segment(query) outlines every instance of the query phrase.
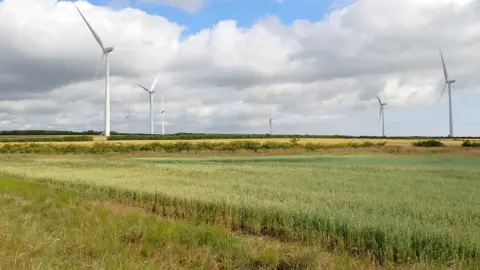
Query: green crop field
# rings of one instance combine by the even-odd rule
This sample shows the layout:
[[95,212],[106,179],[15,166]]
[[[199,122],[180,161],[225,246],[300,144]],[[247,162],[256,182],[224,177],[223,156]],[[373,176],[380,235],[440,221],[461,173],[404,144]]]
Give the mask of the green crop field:
[[3,155],[0,159],[0,173],[7,176],[33,180],[63,189],[74,190],[94,198],[107,198],[122,204],[142,208],[161,216],[186,220],[198,224],[208,224],[249,235],[266,236],[284,242],[300,243],[362,258],[373,258],[380,264],[392,262],[401,265],[412,265],[420,262],[438,265],[480,267],[480,247],[480,157],[347,155],[267,157],[189,158],[138,158],[130,157]]

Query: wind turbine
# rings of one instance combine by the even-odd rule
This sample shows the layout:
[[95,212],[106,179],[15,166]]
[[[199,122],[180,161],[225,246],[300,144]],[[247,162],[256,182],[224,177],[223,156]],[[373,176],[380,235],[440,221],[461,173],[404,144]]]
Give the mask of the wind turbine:
[[376,95],[376,97],[379,103],[380,107],[379,118],[379,122],[382,121],[382,137],[385,137],[385,133],[384,116],[384,106],[388,104],[383,102],[382,102],[378,95]]
[[451,90],[452,84],[456,82],[456,80],[449,80],[448,75],[448,74],[443,56],[442,52],[440,49],[440,54],[441,56],[444,74],[445,80],[445,84],[443,90],[439,99],[437,102],[438,103],[442,97],[448,85],[448,89],[449,107],[449,137],[453,137],[453,122],[452,111],[452,107]]
[[[153,121],[153,94],[155,93],[154,89],[158,79],[158,76],[157,76],[154,81],[150,88],[147,88],[137,83],[138,86],[149,93],[150,109],[150,134],[154,134],[153,131],[154,122]],[[163,108],[162,109],[163,111]]]
[[[110,74],[110,70],[109,53],[113,51],[115,47],[105,47],[102,42],[100,38],[88,22],[82,13],[75,4],[77,10],[89,29],[96,40],[100,46],[102,50],[102,55],[100,60],[100,64],[105,59],[105,111],[104,115],[105,119],[105,128],[104,135],[108,137],[110,134],[110,84],[109,80]],[[96,73],[95,80],[98,73],[100,66],[99,64]]]
[[161,99],[161,106],[162,122],[162,135],[165,135],[165,118],[164,101],[164,97],[162,94]]
[[125,119],[128,119],[128,132],[130,135],[131,131],[131,122],[130,124],[131,120],[131,107],[129,104],[128,114]]
[[271,136],[273,133],[272,121],[274,120],[271,116],[271,110],[269,110],[269,132]]

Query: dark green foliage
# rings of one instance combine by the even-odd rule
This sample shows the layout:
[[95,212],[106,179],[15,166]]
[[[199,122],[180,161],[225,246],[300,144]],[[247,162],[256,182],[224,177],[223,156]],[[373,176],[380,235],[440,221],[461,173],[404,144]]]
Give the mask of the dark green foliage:
[[413,146],[420,147],[443,147],[445,146],[442,142],[438,140],[431,139],[429,140],[420,140],[412,143]]
[[[25,136],[44,135],[42,136],[49,135],[97,135],[101,134],[101,131],[88,130],[86,131],[78,132],[62,130],[2,130],[4,131],[0,131],[0,135],[5,136],[5,135],[18,136]],[[117,134],[116,132],[112,131],[111,134]]]
[[4,144],[0,146],[0,153],[24,153],[69,154],[92,154],[115,153],[148,152],[157,152],[178,153],[192,151],[239,151],[243,150],[256,152],[273,149],[290,149],[301,148],[312,151],[320,149],[343,148],[353,148],[380,147],[385,146],[384,142],[376,144],[368,141],[361,143],[353,142],[334,144],[313,143],[301,144],[267,141],[262,143],[254,140],[241,140],[243,141],[219,142],[207,142],[193,143],[184,141],[173,143],[160,143],[158,142],[142,144],[124,143],[106,143],[78,144],[49,144],[27,143],[18,143]]
[[19,138],[0,138],[0,142],[64,142],[85,141],[92,141],[93,137],[91,136],[84,135],[80,136],[75,136],[55,137],[35,137],[27,138],[29,137]]
[[462,147],[480,147],[480,142],[472,141],[468,140],[465,140],[464,142],[463,140]]

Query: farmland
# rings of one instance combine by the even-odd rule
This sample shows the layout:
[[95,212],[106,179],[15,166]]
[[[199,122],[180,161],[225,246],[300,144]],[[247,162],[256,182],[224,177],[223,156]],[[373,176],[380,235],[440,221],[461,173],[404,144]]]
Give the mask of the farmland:
[[480,138],[458,138],[454,139],[442,137],[390,137],[386,138],[378,137],[364,137],[342,136],[289,135],[233,134],[202,134],[142,135],[113,135],[108,138],[101,136],[88,134],[84,135],[0,135],[0,144],[7,143],[30,142],[40,143],[44,144],[48,143],[63,144],[92,144],[96,142],[109,143],[128,143],[137,144],[160,143],[174,143],[187,141],[193,143],[225,143],[248,140],[262,143],[267,142],[288,143],[294,138],[301,144],[313,143],[315,144],[338,145],[352,143],[357,143],[370,142],[375,144],[383,142],[391,146],[408,146],[417,141],[434,139],[440,141],[447,146],[460,146],[466,140],[480,142]]
[[[210,157],[198,158],[158,157],[161,153],[153,158],[129,156],[62,155],[5,154],[0,156],[0,172],[9,179],[20,179],[12,182],[37,184],[63,192],[70,192],[89,200],[108,201],[122,206],[140,209],[158,218],[172,218],[190,224],[219,227],[223,230],[249,238],[256,245],[261,242],[268,246],[275,241],[287,252],[264,265],[268,268],[279,267],[278,262],[292,257],[288,265],[294,268],[320,267],[315,262],[324,255],[315,252],[312,246],[330,252],[329,262],[334,263],[323,267],[342,267],[364,269],[369,268],[368,260],[393,267],[421,268],[427,266],[478,267],[480,247],[480,201],[476,198],[480,192],[480,158],[438,155],[428,156],[392,156],[364,154],[350,155],[316,155],[256,157]],[[238,264],[232,268],[247,268],[253,257],[260,256],[266,249],[258,249],[255,255],[239,248],[243,260],[225,262],[224,266]],[[314,260],[299,259],[305,256]],[[256,237],[267,237],[259,241]]]
[[[52,141],[33,140],[30,142],[35,142],[43,144],[53,143],[58,144],[92,144],[96,142],[108,143],[112,144],[119,143],[145,144],[152,143],[175,143],[188,141],[194,143],[200,143],[204,142],[211,143],[226,143],[238,141],[245,141],[245,139],[206,139],[184,140],[107,140],[103,141],[99,139],[93,140],[94,139],[73,141],[73,136],[69,136],[70,140],[61,141],[60,139],[56,140],[52,139]],[[298,140],[300,144],[312,143],[320,143],[330,145],[352,143],[362,143],[366,141],[374,143],[385,142],[389,145],[396,146],[408,146],[416,140],[410,139],[361,139],[353,138],[355,139],[332,138],[303,138]],[[292,140],[288,138],[261,138],[255,139],[248,139],[248,140],[262,143],[267,142],[272,142],[287,143]],[[448,146],[460,146],[463,141],[461,140],[453,140],[445,139],[441,141]],[[16,142],[12,138],[12,143]],[[9,143],[4,141],[3,143]]]

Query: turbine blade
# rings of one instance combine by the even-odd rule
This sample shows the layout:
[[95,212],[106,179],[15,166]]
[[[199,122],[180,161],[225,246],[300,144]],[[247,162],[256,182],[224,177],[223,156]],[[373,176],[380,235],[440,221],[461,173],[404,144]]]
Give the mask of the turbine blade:
[[90,30],[92,34],[103,50],[105,49],[103,43],[100,38],[88,22],[82,13],[76,5],[75,6],[76,8],[79,13],[86,24]]
[[448,74],[445,63],[442,52],[440,49],[440,53],[443,67],[444,73],[445,81],[448,81]]
[[95,80],[96,80],[98,73],[100,69],[102,62],[103,64],[104,56],[106,54],[102,53],[99,64],[98,64],[94,79]]
[[150,91],[152,91],[152,93],[155,87],[159,76],[157,76],[152,84],[151,89],[150,87]]
[[144,90],[150,93],[150,91],[145,87],[137,83],[137,85],[143,89]]
[[442,98],[447,86],[446,82],[442,91],[441,95],[438,100],[437,103],[438,104],[441,99]]
[[381,100],[378,95],[376,95],[377,101],[378,99],[379,104],[382,104]]

